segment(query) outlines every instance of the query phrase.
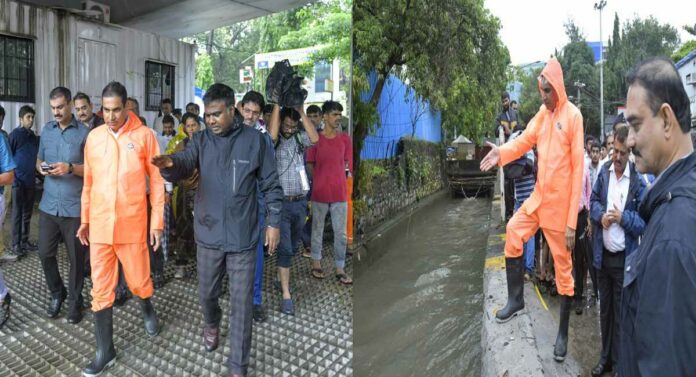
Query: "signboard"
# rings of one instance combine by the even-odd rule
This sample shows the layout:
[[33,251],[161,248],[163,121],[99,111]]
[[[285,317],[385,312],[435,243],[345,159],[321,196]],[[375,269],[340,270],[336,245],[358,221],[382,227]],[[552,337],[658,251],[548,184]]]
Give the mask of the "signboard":
[[276,62],[281,61],[285,59],[289,60],[290,64],[294,66],[303,64],[309,62],[309,56],[323,47],[322,45],[299,49],[288,50],[256,54],[255,57],[255,63],[254,67],[257,69],[271,69]]
[[240,83],[243,84],[247,84],[252,82],[253,78],[253,70],[248,66],[241,69],[240,70]]

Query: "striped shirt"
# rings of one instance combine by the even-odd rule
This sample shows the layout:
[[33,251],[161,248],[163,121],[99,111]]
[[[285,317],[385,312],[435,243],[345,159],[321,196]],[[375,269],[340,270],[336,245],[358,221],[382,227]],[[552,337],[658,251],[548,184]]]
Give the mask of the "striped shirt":
[[531,194],[535,186],[536,178],[533,174],[531,174],[515,179],[514,180],[514,189],[515,199],[520,203],[524,202]]

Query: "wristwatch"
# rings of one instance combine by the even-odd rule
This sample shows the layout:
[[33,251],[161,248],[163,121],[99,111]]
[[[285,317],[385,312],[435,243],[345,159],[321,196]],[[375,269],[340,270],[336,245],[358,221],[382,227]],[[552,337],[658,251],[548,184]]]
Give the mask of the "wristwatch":
[[73,164],[71,163],[69,163],[68,172],[70,174],[74,173],[73,172]]

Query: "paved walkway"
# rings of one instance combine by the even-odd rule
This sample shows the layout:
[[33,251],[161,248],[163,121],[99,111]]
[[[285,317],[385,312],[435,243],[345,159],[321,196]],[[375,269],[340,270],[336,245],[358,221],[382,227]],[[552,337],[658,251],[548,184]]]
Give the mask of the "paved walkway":
[[[261,324],[254,323],[249,376],[352,376],[352,289],[339,285],[330,273],[325,281],[310,278],[308,259],[297,256],[293,261],[292,272],[296,317],[288,316],[279,312],[280,293],[273,288],[272,281],[275,276],[275,256],[265,260],[264,300],[269,320]],[[166,267],[165,272],[168,282],[164,288],[156,291],[153,300],[163,328],[158,337],[150,338],[145,334],[137,300],[129,300],[123,307],[114,308],[114,341],[118,356],[117,363],[104,376],[227,376],[226,357],[229,351],[227,339],[227,315],[223,316],[221,346],[215,352],[206,353],[202,344],[201,333],[203,321],[198,301],[195,268],[192,264],[189,268],[193,276],[186,280],[173,280],[173,269]],[[93,317],[90,310],[86,310],[84,320],[78,325],[67,324],[65,305],[58,319],[48,319],[44,313],[49,298],[39,258],[34,252],[20,261],[2,266],[12,297],[12,316],[0,332],[0,377],[77,376],[95,354]],[[333,256],[329,246],[324,253],[323,267],[332,272]],[[67,276],[67,257],[62,246],[59,255],[61,275]],[[83,294],[89,305],[91,282],[88,278]],[[224,314],[229,307],[225,288],[221,303]],[[347,273],[352,274],[352,264],[347,261]],[[36,235],[36,226],[30,231]]]

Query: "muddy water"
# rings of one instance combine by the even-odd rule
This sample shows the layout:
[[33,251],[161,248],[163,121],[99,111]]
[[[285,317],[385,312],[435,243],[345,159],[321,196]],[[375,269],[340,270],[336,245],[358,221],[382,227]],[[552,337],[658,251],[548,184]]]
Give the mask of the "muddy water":
[[380,256],[369,262],[364,262],[354,287],[354,375],[359,377],[374,376],[474,376],[480,375],[481,340],[480,336],[483,300],[483,272],[490,208],[489,199],[454,199],[442,197],[409,217],[397,226],[396,236],[378,246],[382,250],[371,250],[371,245],[367,245],[368,253]]

